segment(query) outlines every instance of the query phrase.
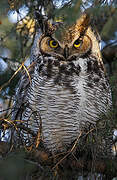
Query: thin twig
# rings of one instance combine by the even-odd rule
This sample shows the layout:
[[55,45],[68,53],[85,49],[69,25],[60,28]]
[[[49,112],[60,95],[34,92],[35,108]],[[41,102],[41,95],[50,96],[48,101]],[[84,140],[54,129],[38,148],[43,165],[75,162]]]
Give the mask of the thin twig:
[[29,73],[25,65],[24,66],[24,62],[22,65],[26,72],[29,78],[29,81],[31,81],[31,78]]
[[21,69],[22,68],[22,64],[18,69],[16,72],[15,70],[15,72],[9,80],[0,87],[0,91],[11,82],[11,81]]
[[52,169],[53,170],[66,158],[71,154],[71,151],[72,153],[77,144],[80,137],[81,137],[82,133],[81,131],[79,135],[74,143],[74,144],[71,149],[72,150],[68,151],[68,153],[57,163],[56,164]]

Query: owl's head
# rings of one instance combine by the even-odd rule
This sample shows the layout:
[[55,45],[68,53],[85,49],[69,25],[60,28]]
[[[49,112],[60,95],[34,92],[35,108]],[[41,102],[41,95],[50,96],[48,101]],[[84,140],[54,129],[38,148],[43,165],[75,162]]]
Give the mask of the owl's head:
[[95,34],[92,30],[90,26],[90,20],[89,16],[85,13],[81,15],[81,16],[76,22],[75,24],[70,27],[68,27],[60,34],[59,35],[59,39],[57,35],[56,37],[56,32],[58,29],[56,25],[54,23],[54,25],[48,22],[46,22],[46,26],[44,30],[44,32],[40,39],[39,43],[39,47],[42,54],[54,56],[65,61],[69,61],[75,58],[76,57],[81,57],[87,55],[91,55],[89,54],[96,56],[100,64],[101,63],[102,65],[102,61],[100,53],[99,43]]

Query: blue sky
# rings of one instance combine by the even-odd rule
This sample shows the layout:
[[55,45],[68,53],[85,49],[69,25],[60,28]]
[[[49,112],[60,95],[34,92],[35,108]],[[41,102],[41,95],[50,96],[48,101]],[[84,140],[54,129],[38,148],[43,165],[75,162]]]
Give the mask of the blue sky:
[[28,7],[26,7],[25,5],[23,6],[19,9],[19,13],[15,12],[17,11],[11,11],[11,9],[8,13],[8,18],[10,22],[15,23],[26,16],[27,15],[29,10]]

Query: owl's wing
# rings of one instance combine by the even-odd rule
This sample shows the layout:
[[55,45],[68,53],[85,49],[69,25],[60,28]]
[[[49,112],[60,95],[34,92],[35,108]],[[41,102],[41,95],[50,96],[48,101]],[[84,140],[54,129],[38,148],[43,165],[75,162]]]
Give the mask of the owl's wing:
[[35,62],[33,62],[28,69],[28,70],[29,75],[26,73],[28,72],[24,71],[21,77],[21,78],[18,83],[15,95],[15,99],[13,104],[12,113],[12,120],[20,120],[22,119],[22,115],[25,110],[25,109],[27,105],[27,91],[30,85],[30,81],[29,74],[31,78],[34,71]]

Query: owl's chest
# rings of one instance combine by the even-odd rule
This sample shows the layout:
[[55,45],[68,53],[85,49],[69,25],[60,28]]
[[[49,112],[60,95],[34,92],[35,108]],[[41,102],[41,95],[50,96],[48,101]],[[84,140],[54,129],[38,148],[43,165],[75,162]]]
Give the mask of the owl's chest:
[[[39,112],[41,117],[42,123],[42,135],[43,141],[46,147],[53,152],[56,151],[66,150],[66,149],[78,136],[80,134],[82,125],[85,120],[84,116],[85,98],[84,87],[83,89],[84,84],[84,80],[79,78],[77,75],[70,76],[66,78],[63,78],[67,75],[63,74],[63,76],[60,74],[57,75],[50,77],[52,78],[47,78],[40,76],[39,75],[35,82],[34,80],[33,93],[33,97],[35,97],[35,101],[32,102],[33,109]],[[56,76],[60,75],[59,76],[59,80],[55,82]]]
[[[86,63],[83,64],[81,59],[81,64],[79,61],[79,65],[75,66],[74,64],[65,66],[64,64],[61,68],[57,66],[49,67],[44,66],[40,74],[36,70],[33,80],[32,79],[31,92],[29,98],[29,102],[32,110],[39,112],[41,117],[42,125],[42,135],[43,141],[46,147],[51,151],[59,151],[62,147],[62,151],[68,147],[78,136],[82,130],[83,127],[86,127],[87,122],[91,123],[95,123],[99,118],[100,113],[106,112],[106,106],[107,106],[105,101],[108,99],[108,95],[105,90],[104,91],[101,82],[105,82],[100,80],[98,84],[100,88],[94,85],[96,84],[90,78],[90,82],[92,87],[88,86],[88,75],[86,71]],[[39,121],[37,118],[35,123]]]
[[[65,119],[71,119],[71,116],[75,114],[77,117],[78,105],[81,95],[79,90],[78,92],[78,88],[80,80],[79,78],[80,66],[75,67],[73,63],[67,64],[61,63],[57,64],[56,62],[52,64],[52,63],[49,62],[46,66],[46,63],[40,72],[36,77],[36,80],[35,77],[33,83],[33,87],[36,91],[38,88],[38,94],[37,91],[33,92],[36,92],[35,97],[37,97],[38,101],[38,107],[40,107],[41,111],[41,115],[45,117],[46,115],[46,119],[52,119],[53,117],[57,120],[55,120],[59,125],[60,118],[64,122]],[[79,88],[82,88],[82,84],[81,87]],[[42,113],[45,112],[47,113]]]
[[[45,146],[53,151],[59,151],[62,147],[62,151],[65,147],[65,150],[69,144],[75,140],[79,133],[80,129],[79,130],[80,122],[77,117],[81,118],[81,114],[82,114],[80,107],[79,109],[80,93],[78,95],[77,92],[75,85],[75,81],[69,84],[68,85],[66,79],[64,82],[60,81],[58,82],[60,83],[55,83],[55,79],[53,78],[47,79],[46,81],[40,77],[39,80],[39,84],[35,84],[35,95],[36,99],[35,108],[40,114],[42,122],[42,136]],[[38,87],[38,91],[37,93],[37,89]]]

